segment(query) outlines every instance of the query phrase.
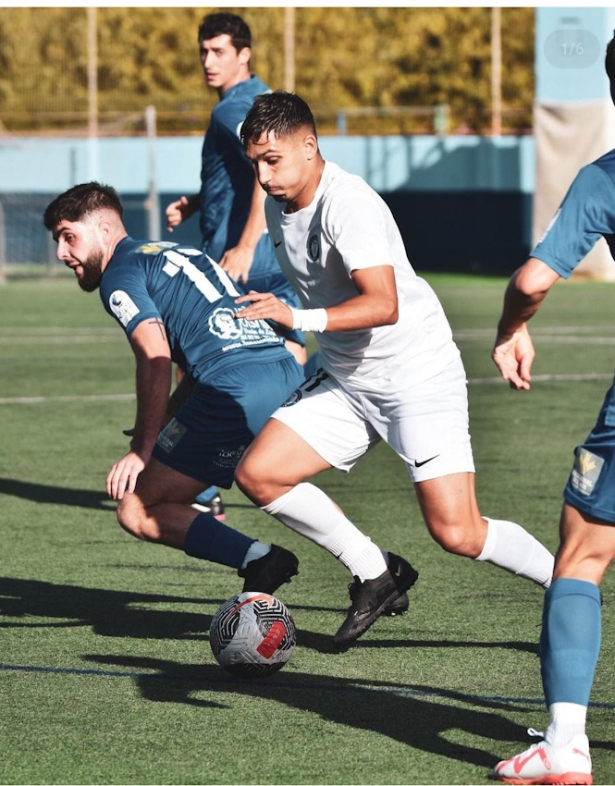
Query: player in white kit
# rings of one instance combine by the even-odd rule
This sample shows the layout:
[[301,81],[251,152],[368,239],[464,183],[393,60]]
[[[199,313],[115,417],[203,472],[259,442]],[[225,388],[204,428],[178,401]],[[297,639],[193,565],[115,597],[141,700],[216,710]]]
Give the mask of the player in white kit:
[[377,442],[383,438],[406,462],[429,533],[447,551],[498,565],[547,587],[551,579],[554,557],[531,535],[515,523],[482,517],[476,503],[465,372],[445,314],[433,290],[411,267],[397,226],[385,202],[361,179],[324,160],[320,154],[313,117],[307,104],[295,94],[277,92],[257,97],[240,131],[244,146],[265,192],[267,225],[280,266],[301,300],[303,309],[292,309],[268,293],[251,293],[236,300],[247,307],[235,316],[244,319],[272,319],[284,326],[316,332],[322,366],[271,418],[243,456],[236,472],[236,481],[247,496],[272,516],[333,553],[353,573],[350,610],[333,641],[341,650],[349,647],[418,577],[405,559],[383,551],[358,529],[323,491],[305,480],[332,466],[347,472]]

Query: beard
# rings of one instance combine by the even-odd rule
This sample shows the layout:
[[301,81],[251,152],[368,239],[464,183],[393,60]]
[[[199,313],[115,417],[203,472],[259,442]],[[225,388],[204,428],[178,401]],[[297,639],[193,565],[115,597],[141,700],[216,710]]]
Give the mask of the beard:
[[95,291],[99,287],[102,274],[103,252],[100,250],[90,254],[81,264],[83,272],[81,277],[78,278],[78,283],[81,289],[87,292]]

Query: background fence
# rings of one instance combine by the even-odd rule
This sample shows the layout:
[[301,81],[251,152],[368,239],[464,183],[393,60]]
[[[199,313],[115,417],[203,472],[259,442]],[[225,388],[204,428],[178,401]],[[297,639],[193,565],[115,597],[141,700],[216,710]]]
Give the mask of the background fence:
[[[531,208],[535,173],[534,142],[531,136],[489,138],[473,136],[409,136],[321,136],[320,144],[324,157],[363,177],[388,202],[399,225],[410,256],[417,269],[508,273],[523,261],[531,241]],[[200,232],[196,215],[169,235],[165,230],[165,205],[182,195],[196,192],[199,187],[201,139],[197,137],[119,138],[40,138],[14,136],[0,140],[1,203],[4,214],[4,233],[0,235],[0,251],[11,274],[25,272],[28,265],[43,273],[50,271],[50,255],[56,252],[41,224],[42,211],[52,198],[75,183],[95,179],[115,186],[126,206],[126,225],[133,237],[174,240],[200,245]]]

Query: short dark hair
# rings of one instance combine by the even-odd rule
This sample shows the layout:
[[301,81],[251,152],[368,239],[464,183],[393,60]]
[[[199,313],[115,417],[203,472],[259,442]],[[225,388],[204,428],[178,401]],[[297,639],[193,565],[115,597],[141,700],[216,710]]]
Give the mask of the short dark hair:
[[207,14],[203,19],[198,31],[198,42],[211,39],[221,35],[226,34],[230,36],[232,45],[238,52],[245,47],[251,48],[251,32],[249,27],[245,21],[238,15],[226,12]]
[[273,132],[277,138],[290,135],[300,128],[307,127],[316,137],[316,129],[313,115],[307,103],[296,94],[282,91],[276,91],[257,96],[242,125],[240,132],[241,140],[245,149],[250,141],[256,141],[269,132]]
[[614,36],[608,44],[606,49],[605,66],[610,83],[610,91],[613,102],[615,102],[615,30],[614,32]]
[[108,209],[117,213],[121,219],[123,215],[123,208],[118,195],[113,187],[93,182],[76,185],[66,191],[54,199],[46,208],[43,219],[46,228],[52,232],[63,220],[74,222],[80,221],[88,215],[102,209]]

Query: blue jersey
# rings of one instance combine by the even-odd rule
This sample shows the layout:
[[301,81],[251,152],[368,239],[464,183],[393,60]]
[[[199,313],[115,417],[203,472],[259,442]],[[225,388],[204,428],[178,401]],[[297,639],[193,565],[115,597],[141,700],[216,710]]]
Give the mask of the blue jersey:
[[[251,205],[255,179],[252,167],[244,152],[239,136],[240,128],[256,96],[271,91],[256,75],[246,79],[227,90],[213,110],[202,148],[200,222],[203,239],[203,250],[219,262],[225,251],[236,246],[245,227]],[[268,234],[265,232],[256,247],[249,276],[250,281],[263,278],[280,271]]]
[[543,261],[563,278],[568,278],[579,263],[592,248],[600,237],[604,236],[611,253],[615,259],[615,149],[582,168],[570,187],[560,207],[546,232],[530,255]]
[[173,361],[198,382],[207,382],[220,373],[245,363],[264,362],[289,356],[283,341],[265,321],[236,320],[233,315],[242,309],[233,302],[239,293],[228,275],[201,251],[169,242],[144,242],[125,237],[118,244],[112,257],[103,273],[100,285],[100,294],[104,307],[121,325],[129,338],[136,326],[146,319],[161,319],[166,330]]

